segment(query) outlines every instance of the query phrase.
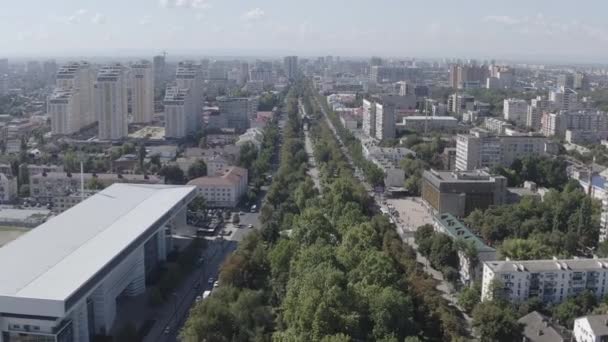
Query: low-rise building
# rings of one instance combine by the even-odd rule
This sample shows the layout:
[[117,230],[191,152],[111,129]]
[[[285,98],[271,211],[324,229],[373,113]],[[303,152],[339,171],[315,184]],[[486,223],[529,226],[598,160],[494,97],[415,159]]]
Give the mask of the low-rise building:
[[608,276],[608,259],[565,259],[559,260],[555,258],[550,260],[507,261],[492,261],[484,262],[482,288],[482,300],[491,300],[495,296],[499,296],[503,299],[513,303],[520,303],[536,297],[545,304],[558,304],[570,297],[578,295],[585,291],[589,291],[598,298],[603,298],[608,292],[608,284],[606,280]]
[[51,210],[56,213],[61,213],[73,207],[87,198],[97,193],[99,190],[86,190],[82,193],[78,192],[78,193],[67,194],[64,196],[57,196],[52,198],[52,205]]
[[507,179],[502,176],[492,176],[487,172],[482,170],[466,171],[438,171],[432,170],[422,172],[422,199],[427,202],[438,214],[449,213],[457,217],[467,217],[474,209],[486,209],[490,206],[504,204],[506,199],[506,193]]
[[52,217],[51,211],[45,208],[25,207],[27,208],[8,206],[2,206],[0,209],[0,226],[18,227],[27,228],[33,228],[43,223],[47,220]]
[[439,131],[448,131],[455,128],[458,124],[458,120],[454,117],[450,116],[407,116],[403,118],[402,125],[405,130],[416,132]]
[[497,118],[491,117],[486,117],[484,120],[484,128],[488,130],[490,132],[497,134],[505,134],[505,130],[508,128],[512,128],[513,126],[512,124],[506,121]]
[[163,178],[155,175],[115,174],[98,174],[90,173],[76,174],[53,172],[34,175],[30,177],[29,181],[30,189],[30,195],[38,201],[50,203],[54,197],[63,196],[74,193],[79,193],[81,188],[81,179],[84,183],[85,189],[91,181],[95,180],[104,187],[117,183],[152,184],[164,184]]
[[519,324],[523,325],[523,330],[524,342],[570,342],[572,336],[566,328],[558,325],[548,317],[536,311],[533,311],[522,317],[518,321]]
[[455,217],[447,212],[443,214],[435,215],[433,219],[435,231],[445,234],[454,240],[461,240],[472,245],[475,251],[476,255],[471,255],[464,251],[458,251],[460,281],[464,284],[470,284],[477,280],[481,279],[483,267],[482,266],[484,261],[489,261],[496,260],[496,250],[486,244],[478,237],[469,230],[464,224]]
[[189,182],[188,185],[196,185],[199,196],[205,197],[207,206],[212,207],[221,207],[232,208],[236,206],[243,195],[247,192],[248,182],[248,173],[246,169],[234,166],[224,171],[221,175],[207,176],[194,179]]
[[240,135],[238,139],[235,144],[236,146],[240,147],[249,143],[254,145],[258,150],[261,148],[262,140],[263,142],[264,135],[263,131],[259,128],[249,128],[244,134]]
[[608,341],[608,315],[590,315],[576,318],[574,322],[573,335],[575,342],[603,342]]

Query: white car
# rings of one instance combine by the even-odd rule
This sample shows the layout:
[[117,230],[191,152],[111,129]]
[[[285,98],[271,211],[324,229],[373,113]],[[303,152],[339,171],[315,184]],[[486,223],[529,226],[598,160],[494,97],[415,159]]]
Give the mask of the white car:
[[215,281],[213,284],[213,288],[215,288],[219,287],[219,281]]
[[202,299],[202,295],[201,297],[200,295],[196,297],[195,302],[197,302],[197,303],[201,301]]

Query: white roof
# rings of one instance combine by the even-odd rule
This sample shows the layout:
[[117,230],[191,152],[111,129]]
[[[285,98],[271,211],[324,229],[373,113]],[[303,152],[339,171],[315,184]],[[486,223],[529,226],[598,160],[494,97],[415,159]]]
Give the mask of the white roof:
[[192,186],[179,186],[128,184],[114,184],[103,191],[89,198],[10,243],[0,249],[0,311],[4,311],[3,304],[5,297],[13,297],[11,303],[14,303],[14,297],[57,301],[65,301],[115,257],[179,202],[196,189]]

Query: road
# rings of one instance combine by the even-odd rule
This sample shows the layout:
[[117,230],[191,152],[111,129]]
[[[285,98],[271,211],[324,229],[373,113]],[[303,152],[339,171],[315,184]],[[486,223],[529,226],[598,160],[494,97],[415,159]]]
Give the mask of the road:
[[[403,221],[391,216],[392,220],[396,225],[398,233],[403,241],[414,248],[416,251],[416,258],[418,262],[424,265],[424,271],[439,282],[436,288],[442,293],[442,297],[446,299],[450,304],[458,309],[462,314],[467,324],[467,330],[472,334],[472,320],[462,308],[458,305],[458,301],[452,290],[452,285],[444,279],[442,273],[432,268],[429,261],[418,252],[418,247],[414,240],[414,235],[415,227],[408,229]],[[374,188],[364,179],[363,174],[360,169],[356,167],[348,150],[343,143],[327,113],[324,107],[315,95],[314,100],[321,110],[323,116],[338,142],[343,153],[351,166],[355,171],[355,175],[364,187],[369,191]],[[374,200],[378,207],[388,209],[382,202],[380,197],[374,195]]]
[[[307,173],[312,179],[316,189],[321,193],[322,191],[320,177],[320,173],[317,166],[316,162],[314,158],[314,150],[308,129],[304,131],[305,139],[305,150],[308,156],[308,160],[309,166]],[[299,113],[302,118],[306,116],[307,114],[301,100],[299,100]]]

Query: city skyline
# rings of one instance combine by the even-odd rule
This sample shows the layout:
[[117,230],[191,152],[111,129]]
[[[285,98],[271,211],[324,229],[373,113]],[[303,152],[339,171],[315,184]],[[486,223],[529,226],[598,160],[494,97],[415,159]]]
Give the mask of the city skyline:
[[329,54],[358,57],[373,54],[383,56],[500,58],[527,60],[602,62],[608,55],[608,27],[601,16],[608,8],[608,4],[596,0],[586,1],[585,15],[575,14],[554,1],[543,0],[525,4],[489,3],[478,0],[467,1],[467,6],[441,0],[431,0],[423,4],[382,0],[374,2],[360,1],[349,2],[341,1],[323,2],[316,0],[299,3],[260,0],[253,2],[234,0],[223,2],[215,0],[132,0],[127,3],[111,0],[102,2],[67,0],[59,2],[45,2],[38,0],[25,0],[4,7],[0,22],[1,33],[0,50],[9,57],[124,56],[152,55],[167,49],[171,54],[277,56],[288,54],[310,55]]

